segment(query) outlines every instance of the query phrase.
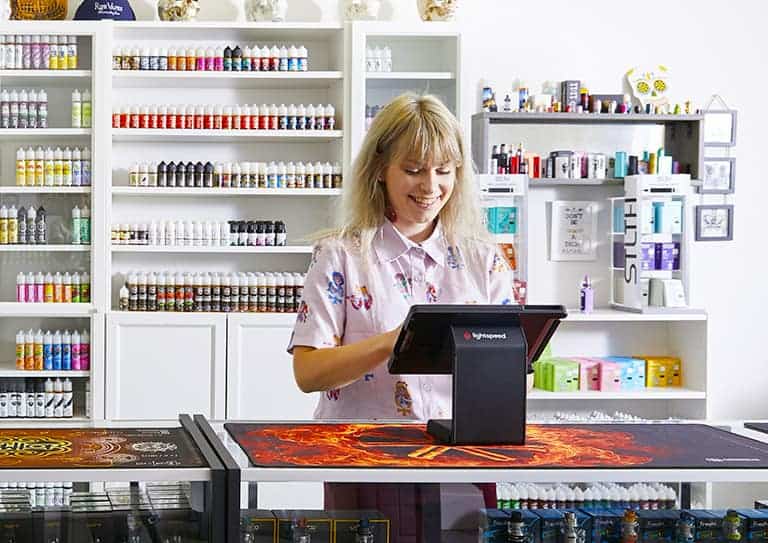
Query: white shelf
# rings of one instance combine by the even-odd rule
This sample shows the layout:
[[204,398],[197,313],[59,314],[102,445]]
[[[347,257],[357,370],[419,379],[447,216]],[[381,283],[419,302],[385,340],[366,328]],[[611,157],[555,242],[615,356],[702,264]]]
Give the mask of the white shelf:
[[91,186],[66,187],[36,186],[0,186],[0,194],[91,194]]
[[452,72],[368,72],[365,77],[370,80],[451,80],[455,79],[455,74]]
[[113,141],[122,142],[185,142],[189,141],[212,142],[239,142],[250,139],[274,142],[321,142],[337,140],[342,138],[344,132],[340,130],[302,130],[207,130],[181,129],[166,130],[157,129],[112,129]]
[[77,78],[87,78],[92,76],[92,70],[73,70],[23,69],[4,69],[0,71],[0,78],[10,77],[17,78],[40,78],[45,79],[50,78],[54,79]]
[[565,324],[573,322],[663,322],[696,321],[707,321],[707,315],[704,310],[696,309],[674,310],[668,309],[638,313],[608,308],[597,309],[589,314],[582,313],[576,308],[568,309],[568,317],[562,321]]
[[27,140],[32,138],[42,140],[46,138],[57,137],[90,136],[93,130],[89,128],[48,128],[46,129],[38,128],[36,129],[0,129],[0,138],[5,139],[23,139]]
[[225,197],[236,196],[277,196],[284,197],[333,196],[341,195],[343,189],[298,189],[276,188],[272,189],[266,188],[191,188],[161,187],[140,187],[121,186],[112,188],[112,195],[124,196],[165,197],[170,196],[191,197],[200,196]]
[[620,186],[624,184],[624,179],[570,179],[548,178],[534,178],[529,180],[529,187],[568,186]]
[[182,253],[225,254],[312,254],[313,246],[292,245],[286,246],[229,246],[199,247],[194,246],[190,247],[184,246],[149,246],[113,245],[110,250],[114,253]]
[[82,371],[50,370],[36,370],[38,371],[29,370],[3,369],[0,366],[0,378],[42,378],[49,377],[53,378],[57,377],[80,378],[90,377],[91,371]]
[[162,315],[171,318],[183,319],[189,316],[196,318],[202,316],[222,315],[227,316],[235,316],[239,318],[244,318],[254,325],[271,326],[287,326],[292,328],[296,321],[297,313],[293,312],[279,313],[255,312],[189,312],[167,311],[130,311],[110,310],[109,315]]
[[706,399],[706,392],[676,387],[667,387],[665,388],[648,388],[638,391],[603,392],[599,391],[552,392],[536,389],[528,393],[527,398],[534,400],[702,400]]
[[30,303],[8,302],[0,302],[0,317],[18,316],[19,317],[90,317],[95,311],[93,304],[87,303]]
[[25,244],[23,245],[0,245],[0,252],[89,252],[91,249],[91,245],[54,244],[39,244],[29,245]]
[[112,72],[113,86],[117,88],[142,88],[151,87],[174,88],[178,87],[242,89],[253,88],[276,89],[316,88],[328,88],[343,81],[343,72],[339,71],[277,72],[166,71],[142,71],[138,70],[126,71],[117,70]]
[[5,428],[45,428],[51,426],[56,426],[69,423],[75,426],[84,423],[92,422],[90,418],[82,416],[77,417],[61,418],[0,418],[0,427]]

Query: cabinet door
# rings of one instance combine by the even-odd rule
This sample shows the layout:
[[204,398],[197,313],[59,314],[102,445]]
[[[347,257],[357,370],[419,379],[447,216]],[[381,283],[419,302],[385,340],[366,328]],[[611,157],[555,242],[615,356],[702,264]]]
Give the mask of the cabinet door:
[[228,330],[227,411],[227,419],[272,420],[307,420],[312,418],[318,399],[317,394],[306,394],[299,390],[294,380],[292,358],[286,351],[295,320],[295,314],[230,314]]
[[227,323],[224,315],[160,313],[109,313],[107,319],[106,409],[108,419],[177,419],[180,413],[199,413],[211,418],[225,418],[226,327]]

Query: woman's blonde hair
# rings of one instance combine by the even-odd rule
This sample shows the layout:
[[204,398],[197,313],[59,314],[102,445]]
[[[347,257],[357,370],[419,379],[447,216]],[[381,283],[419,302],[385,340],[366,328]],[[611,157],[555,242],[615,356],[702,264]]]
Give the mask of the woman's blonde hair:
[[439,214],[442,229],[449,243],[461,245],[471,239],[485,239],[473,182],[473,168],[458,121],[442,102],[434,96],[406,93],[392,100],[378,113],[366,135],[353,167],[351,179],[345,181],[338,227],[334,232],[339,238],[359,240],[363,256],[367,254],[376,231],[384,221],[388,203],[383,178],[387,167],[406,159],[434,166],[449,162],[454,163],[456,176],[453,193]]

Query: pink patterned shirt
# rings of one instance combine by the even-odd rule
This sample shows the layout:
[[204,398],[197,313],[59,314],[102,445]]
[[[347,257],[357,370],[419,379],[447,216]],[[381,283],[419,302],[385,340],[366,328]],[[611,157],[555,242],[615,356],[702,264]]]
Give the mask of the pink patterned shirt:
[[[387,220],[377,231],[365,266],[359,251],[354,249],[351,241],[324,240],[315,247],[305,283],[303,298],[288,351],[292,352],[293,346],[326,348],[353,343],[401,325],[411,305],[435,303],[446,304],[514,304],[512,274],[506,262],[497,252],[494,244],[472,243],[466,255],[448,244],[439,225],[429,239],[418,245],[403,235]],[[324,392],[314,413],[317,419],[404,419],[421,420],[451,417],[451,376],[390,375],[385,360],[370,373],[345,387]]]

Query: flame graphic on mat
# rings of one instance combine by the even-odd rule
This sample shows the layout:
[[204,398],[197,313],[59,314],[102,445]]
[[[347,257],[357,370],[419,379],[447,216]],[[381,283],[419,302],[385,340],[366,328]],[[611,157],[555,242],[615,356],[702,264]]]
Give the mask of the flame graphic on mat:
[[243,434],[234,429],[236,437],[256,466],[426,467],[540,467],[581,468],[608,466],[632,466],[645,464],[666,451],[659,448],[638,445],[632,433],[605,428],[590,428],[582,426],[531,425],[527,427],[526,446],[446,446],[438,443],[426,433],[424,425],[381,424],[307,424],[301,425],[271,424],[248,428]]

